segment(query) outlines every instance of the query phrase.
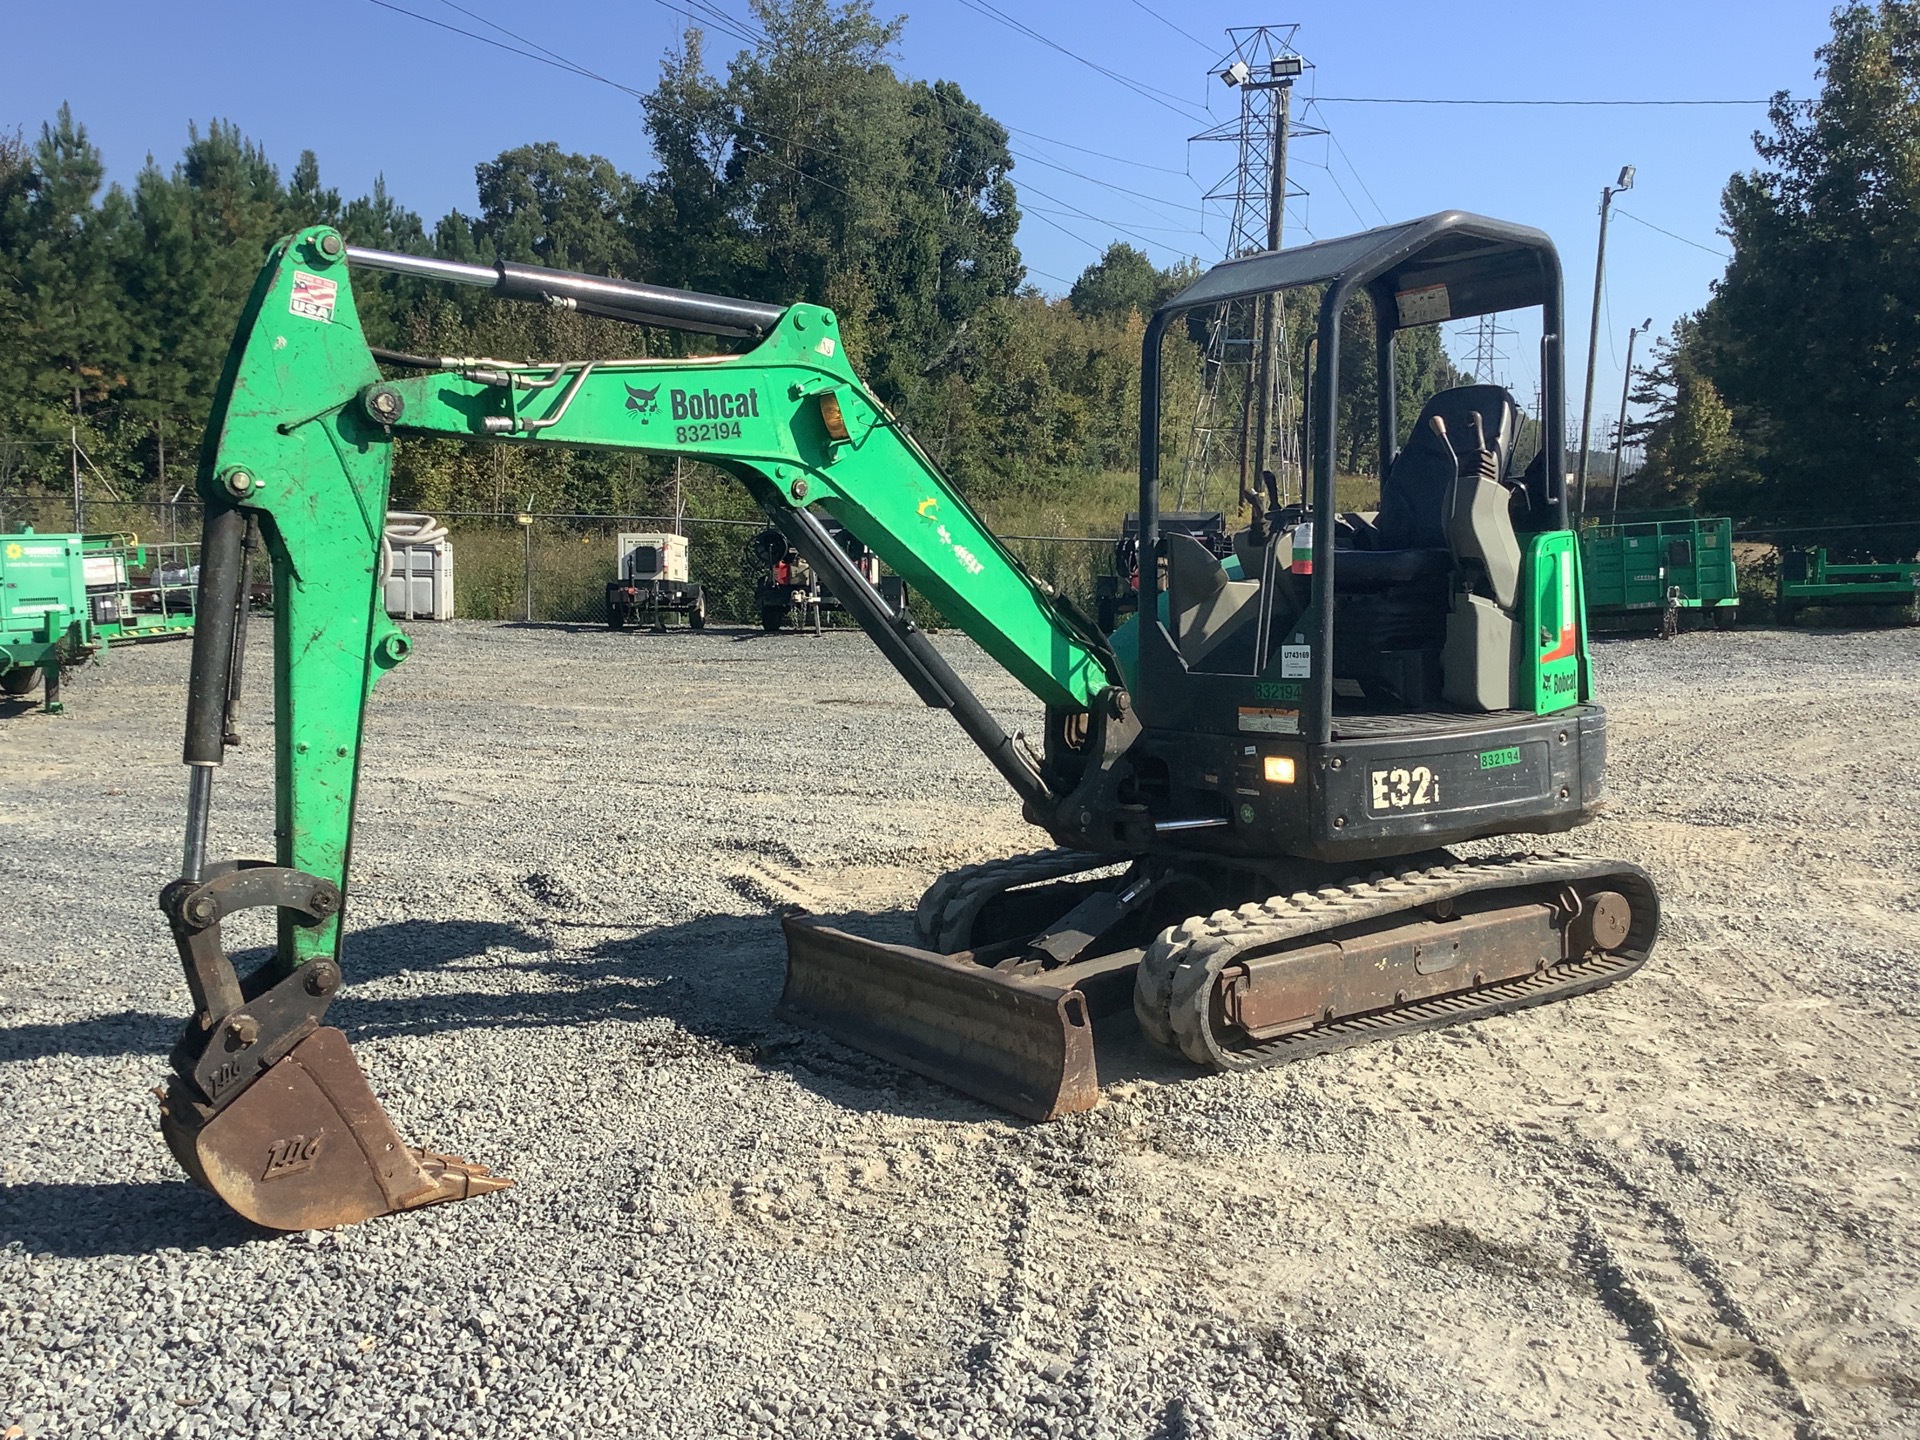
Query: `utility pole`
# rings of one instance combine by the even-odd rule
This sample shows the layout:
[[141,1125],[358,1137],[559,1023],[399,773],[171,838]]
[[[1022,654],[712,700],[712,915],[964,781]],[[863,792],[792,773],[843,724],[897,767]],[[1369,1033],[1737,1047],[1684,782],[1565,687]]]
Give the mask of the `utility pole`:
[[1622,452],[1633,365],[1634,349],[1638,334],[1650,331],[1652,321],[1649,316],[1640,327],[1630,329],[1623,382],[1622,397],[1617,423],[1613,459],[1610,504],[1610,519],[1617,517],[1621,474]]
[[77,427],[70,427],[70,457],[72,476],[72,505],[74,530],[79,533],[84,533],[84,512],[83,489],[80,472],[79,449],[77,438]]
[[[1260,296],[1261,337],[1255,370],[1257,389],[1256,436],[1252,462],[1242,479],[1242,488],[1260,496],[1260,477],[1275,451],[1276,368],[1290,374],[1284,358],[1285,312],[1281,295]],[[1271,126],[1267,250],[1280,250],[1283,241],[1292,84],[1301,67],[1298,57],[1282,57],[1293,60],[1290,69],[1283,73],[1280,60],[1272,66],[1273,78],[1263,83],[1275,88],[1275,123]],[[1249,80],[1241,83],[1256,85],[1264,82]]]
[[[1200,391],[1172,508],[1185,508],[1191,496],[1206,501],[1210,473],[1232,452],[1242,494],[1258,486],[1260,471],[1272,467],[1284,480],[1296,466],[1292,366],[1287,362],[1285,312],[1282,303],[1265,299],[1217,306],[1210,321]],[[1287,173],[1289,139],[1324,132],[1293,123],[1290,91],[1307,64],[1292,48],[1297,25],[1228,28],[1232,50],[1209,71],[1240,96],[1240,114],[1190,138],[1236,144],[1236,169],[1206,193],[1203,202],[1232,202],[1226,258],[1280,248],[1284,239],[1284,209],[1291,190]],[[1241,415],[1237,424],[1221,424],[1217,418],[1223,391],[1230,397],[1229,372],[1244,377],[1238,398]]]
[[1613,195],[1632,189],[1636,171],[1634,165],[1623,166],[1614,186],[1603,187],[1588,356],[1579,448],[1578,493],[1577,513],[1584,515],[1586,511],[1587,483],[1597,351],[1601,315],[1607,233]]

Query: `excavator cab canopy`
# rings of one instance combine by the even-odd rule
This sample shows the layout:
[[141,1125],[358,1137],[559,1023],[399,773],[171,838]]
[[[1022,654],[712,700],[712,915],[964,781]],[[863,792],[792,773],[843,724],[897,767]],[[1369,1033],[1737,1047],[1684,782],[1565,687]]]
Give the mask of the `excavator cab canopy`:
[[[1392,378],[1394,338],[1400,329],[1540,306],[1542,312],[1545,472],[1564,524],[1563,445],[1565,402],[1562,357],[1562,270],[1552,239],[1535,228],[1460,211],[1448,211],[1299,247],[1258,253],[1221,263],[1163,305],[1150,321],[1144,349],[1142,404],[1142,531],[1157,539],[1159,433],[1161,340],[1175,321],[1190,311],[1282,292],[1321,286],[1309,425],[1312,436],[1332,437],[1338,412],[1340,318],[1356,291],[1370,295],[1376,321],[1376,373]],[[1388,474],[1399,447],[1395,386],[1379,384],[1379,475]],[[1308,458],[1313,469],[1313,509],[1332,514],[1334,446],[1322,442]]]
[[[1141,615],[1157,616],[1164,582],[1167,621],[1138,627],[1139,671],[1149,690],[1201,695],[1210,687],[1202,675],[1266,676],[1274,657],[1291,646],[1301,694],[1300,733],[1312,744],[1333,738],[1337,694],[1349,712],[1386,707],[1446,719],[1446,712],[1502,712],[1525,708],[1536,658],[1507,659],[1511,633],[1530,633],[1530,590],[1520,584],[1536,537],[1568,529],[1563,445],[1562,274],[1554,243],[1538,229],[1457,211],[1450,211],[1296,248],[1256,253],[1218,265],[1159,309],[1148,324],[1143,351],[1140,517],[1143,547],[1165,565],[1141,565]],[[1306,343],[1271,359],[1303,378],[1304,418],[1299,503],[1281,507],[1277,495],[1255,498],[1255,523],[1235,538],[1238,578],[1159,526],[1163,339],[1184,316],[1264,300],[1318,313]],[[1402,451],[1394,346],[1401,330],[1537,306],[1541,322],[1542,450],[1523,477],[1510,473],[1522,417],[1511,393],[1495,385],[1458,386],[1429,397]],[[1368,299],[1373,320],[1380,504],[1376,512],[1342,515],[1336,501],[1344,317],[1360,295]],[[1454,596],[1467,586],[1489,605],[1484,636],[1457,639]],[[1277,563],[1268,552],[1287,531],[1289,560]],[[1289,334],[1269,313],[1257,325],[1268,334]],[[1584,680],[1556,682],[1566,697],[1584,693]],[[1242,477],[1243,492],[1252,492],[1264,459]],[[1187,705],[1160,723],[1184,723]]]

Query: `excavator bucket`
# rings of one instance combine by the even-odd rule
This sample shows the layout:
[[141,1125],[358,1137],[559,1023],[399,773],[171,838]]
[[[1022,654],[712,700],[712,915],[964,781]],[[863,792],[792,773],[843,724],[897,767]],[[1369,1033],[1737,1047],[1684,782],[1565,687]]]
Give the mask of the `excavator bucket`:
[[341,1030],[324,1026],[315,1030],[215,1112],[195,1102],[179,1077],[162,1092],[162,1128],[171,1149],[187,1172],[243,1217],[263,1227],[285,1231],[334,1228],[390,1213],[501,1190],[513,1182],[463,1160],[407,1147],[375,1097]]
[[788,1022],[823,1032],[852,1046],[1031,1120],[1048,1120],[1094,1107],[1100,1099],[1087,997],[1077,988],[988,968],[969,959],[871,940],[826,926],[810,916],[783,917],[788,947],[786,982],[777,1013]]

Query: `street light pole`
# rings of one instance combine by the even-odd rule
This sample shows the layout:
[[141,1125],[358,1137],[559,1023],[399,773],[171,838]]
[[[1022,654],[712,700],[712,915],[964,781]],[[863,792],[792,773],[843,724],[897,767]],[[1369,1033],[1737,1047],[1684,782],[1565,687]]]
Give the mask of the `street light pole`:
[[1623,382],[1622,398],[1617,420],[1613,460],[1610,499],[1610,520],[1617,517],[1626,413],[1629,400],[1635,342],[1639,333],[1650,331],[1652,321],[1650,317],[1639,327],[1630,329]]
[[1582,417],[1577,480],[1578,494],[1577,512],[1583,516],[1586,510],[1587,470],[1590,454],[1591,427],[1599,329],[1601,316],[1607,232],[1613,195],[1633,188],[1635,166],[1623,166],[1615,185],[1603,188],[1590,332],[1590,337]]

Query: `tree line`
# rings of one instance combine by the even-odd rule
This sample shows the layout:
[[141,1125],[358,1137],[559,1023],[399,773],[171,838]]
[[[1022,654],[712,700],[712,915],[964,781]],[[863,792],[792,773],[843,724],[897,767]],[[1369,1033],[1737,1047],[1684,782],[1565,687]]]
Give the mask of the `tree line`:
[[[100,473],[122,493],[154,499],[187,482],[235,319],[267,244],[300,225],[334,223],[356,244],[482,263],[505,259],[783,303],[803,299],[833,306],[855,366],[975,498],[1071,496],[1077,477],[1137,465],[1140,342],[1146,314],[1199,273],[1197,260],[1161,268],[1128,244],[1114,243],[1055,301],[1031,285],[1014,237],[1021,219],[1007,130],[950,82],[901,79],[890,64],[902,22],[877,20],[866,0],[752,0],[765,39],[714,67],[696,30],[670,50],[639,110],[654,168],[637,178],[605,158],[531,142],[475,166],[475,205],[428,223],[376,182],[370,194],[344,200],[306,151],[286,176],[231,122],[193,129],[173,166],[148,161],[128,186],[106,184],[106,160],[65,107],[36,137],[0,137],[0,489],[58,485],[70,426]],[[1748,519],[1914,516],[1920,429],[1914,370],[1920,362],[1920,0],[1886,0],[1836,10],[1815,99],[1775,98],[1755,169],[1728,182],[1722,210],[1734,257],[1705,307],[1674,327],[1636,393],[1647,462],[1626,493],[1626,504],[1698,504]],[[671,352],[701,342],[402,277],[361,272],[355,286],[372,343],[415,353],[581,358]],[[672,466],[581,452],[412,441],[399,447],[395,496],[425,509],[659,511]],[[1164,463],[1177,466],[1201,387],[1207,316],[1170,339]],[[1373,369],[1360,343],[1344,347],[1341,467],[1370,470]],[[1435,389],[1464,381],[1432,327],[1402,336],[1399,383],[1404,424]],[[745,512],[736,488],[696,475],[690,503],[710,514]],[[1313,305],[1288,307],[1288,353],[1303,355]],[[1358,341],[1371,329],[1358,309],[1348,317]],[[1231,383],[1216,405],[1238,410]]]
[[[696,29],[664,57],[658,82],[639,107],[655,169],[638,179],[605,158],[532,142],[475,166],[476,207],[427,222],[384,189],[344,201],[306,151],[285,179],[259,146],[229,122],[191,129],[183,155],[168,169],[149,159],[130,186],[107,185],[105,159],[66,107],[33,142],[0,140],[0,435],[42,443],[74,431],[99,472],[124,493],[155,497],[188,479],[235,319],[267,244],[295,227],[329,222],[356,244],[483,263],[504,259],[782,303],[804,299],[832,306],[857,369],[963,486],[980,499],[1071,490],[1074,476],[1137,466],[1140,347],[1145,314],[1200,273],[1198,260],[1161,268],[1127,243],[1112,244],[1057,301],[1030,285],[1014,236],[1021,219],[1007,131],[951,82],[902,80],[889,63],[903,22],[877,20],[865,0],[752,0],[764,40],[713,70]],[[593,358],[686,348],[689,338],[512,304],[418,280],[361,272],[355,287],[371,343],[416,353]],[[600,455],[415,441],[399,447],[395,495],[426,508],[640,512],[661,505],[669,466]],[[1193,414],[1206,332],[1200,321],[1169,343],[1168,415]],[[0,475],[56,484],[65,449],[0,444]],[[1455,377],[1433,331],[1407,347],[1413,402]],[[693,502],[714,514],[738,506],[705,476]],[[1360,365],[1349,405],[1370,404],[1371,369]],[[1170,459],[1186,437],[1177,423],[1166,428]],[[1289,327],[1304,345],[1305,305]]]

